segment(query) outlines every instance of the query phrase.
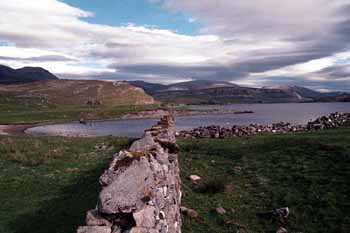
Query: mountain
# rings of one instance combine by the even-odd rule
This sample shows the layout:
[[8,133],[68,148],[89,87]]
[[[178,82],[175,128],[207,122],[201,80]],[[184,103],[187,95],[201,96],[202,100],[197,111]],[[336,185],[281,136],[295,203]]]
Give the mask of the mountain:
[[328,93],[320,92],[304,87],[298,86],[274,86],[272,87],[264,87],[262,88],[269,89],[279,89],[293,91],[297,93],[301,96],[305,98],[314,99],[325,97],[329,97],[336,96],[343,94],[344,93],[338,92],[326,92]]
[[[325,93],[318,92],[304,87],[296,86],[280,86],[257,88],[242,87],[228,82],[200,80],[193,81],[177,83],[168,85],[154,84],[141,81],[128,82],[131,84],[144,89],[147,93],[151,95],[157,100],[165,103],[188,104],[217,104],[240,103],[267,103],[290,102],[307,102],[322,101],[322,98],[329,97],[335,97],[344,94],[339,92]],[[331,98],[336,101],[338,98]]]
[[237,85],[227,82],[220,81],[200,80],[195,80],[193,81],[183,82],[167,85],[168,86],[164,89],[159,91],[188,91],[199,90],[216,88],[229,87],[238,87]]
[[112,82],[92,80],[68,80],[58,79],[56,80],[51,80],[18,84],[6,85],[0,85],[0,99],[12,99],[27,103],[39,103],[44,106],[52,107],[57,106],[78,107],[91,106],[95,107],[100,106],[112,107],[122,105],[141,105],[152,104],[155,102],[153,98],[145,93],[142,89],[132,86],[124,82]]
[[318,101],[323,102],[350,102],[350,95],[349,93],[345,94],[347,93],[342,93],[342,94],[335,96],[327,96],[319,98]]
[[152,95],[156,100],[167,103],[186,104],[218,104],[241,103],[264,103],[287,102],[300,102],[304,100],[297,93],[281,90],[266,89],[254,88],[250,88],[235,86],[233,87],[225,87],[211,88],[191,90],[177,91],[162,91],[156,92]]
[[137,80],[139,81],[128,81],[129,84],[140,88],[144,89],[146,93],[153,94],[159,92],[180,91],[188,91],[199,90],[215,88],[224,87],[239,87],[235,84],[234,84],[227,82],[221,81],[199,80],[190,81],[186,82],[182,82],[173,84],[165,85],[160,84],[150,83],[143,81]]
[[138,87],[144,90],[146,93],[151,94],[160,90],[166,88],[166,86],[161,84],[151,83],[149,83],[144,81],[138,80],[136,81],[127,81],[127,83],[133,86]]
[[38,67],[26,67],[19,69],[13,69],[7,66],[1,65],[0,66],[0,84],[11,84],[22,83],[38,81],[49,80],[53,80],[58,79],[58,78],[45,69]]

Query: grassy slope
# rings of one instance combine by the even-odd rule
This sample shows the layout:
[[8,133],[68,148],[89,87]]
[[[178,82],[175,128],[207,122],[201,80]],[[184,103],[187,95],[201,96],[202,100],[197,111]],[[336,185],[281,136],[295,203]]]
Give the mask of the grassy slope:
[[[23,137],[0,137],[0,199],[2,203],[0,207],[0,233],[21,232],[43,233],[52,232],[61,233],[74,232],[75,227],[84,221],[84,212],[95,205],[98,192],[98,178],[111,158],[113,151],[117,151],[129,144],[127,139],[106,138],[92,139],[37,138]],[[98,151],[93,147],[100,142],[105,142],[114,146],[114,149]]]
[[[201,217],[199,220],[184,219],[183,232],[220,232],[237,232],[237,227],[223,224],[227,220],[233,220],[247,227],[250,232],[264,232],[276,230],[275,223],[256,220],[255,213],[278,207],[288,206],[291,210],[290,221],[287,228],[292,232],[347,232],[349,225],[350,202],[347,196],[350,190],[348,186],[350,161],[350,126],[339,129],[321,132],[296,135],[269,135],[246,139],[206,140],[180,140],[181,152],[180,158],[184,192],[183,205],[197,209]],[[98,190],[98,178],[113,153],[129,143],[128,139],[113,138],[83,139],[13,137],[0,137],[0,198],[3,202],[0,206],[0,233],[45,233],[49,232],[62,233],[73,232],[78,225],[83,223],[85,210],[95,206]],[[198,187],[193,186],[184,178],[190,174],[197,174],[203,177],[203,184]],[[231,193],[216,192],[212,193],[208,192],[224,184],[232,184]],[[98,151],[93,147],[102,141],[114,146],[114,149]],[[223,207],[228,211],[224,216],[217,215],[214,210],[219,206]]]
[[[65,121],[78,120],[79,118],[94,119],[104,119],[117,118],[124,114],[133,111],[137,111],[152,108],[153,99],[141,90],[124,83],[115,84],[108,82],[90,80],[52,80],[54,81],[38,82],[28,84],[12,85],[0,85],[0,124],[11,123],[29,123],[39,121]],[[86,105],[89,100],[95,102],[100,104],[93,107]]]
[[[288,206],[292,212],[287,227],[291,232],[305,232],[309,233],[328,232],[350,232],[350,202],[348,197],[350,173],[350,126],[341,129],[297,135],[261,136],[249,139],[205,140],[196,141],[192,140],[185,140],[181,142],[182,146],[181,167],[182,177],[186,177],[191,174],[198,174],[204,178],[204,183],[208,186],[227,184],[232,184],[232,192],[228,194],[221,192],[210,194],[184,180],[184,205],[196,209],[202,217],[204,224],[199,224],[195,221],[186,219],[185,223],[184,232],[236,232],[237,226],[225,226],[224,221],[233,220],[247,227],[250,232],[276,232],[277,225],[268,221],[260,221],[254,216],[258,212],[262,212],[276,208]],[[228,213],[224,216],[218,216],[213,210],[219,206],[224,207]]]

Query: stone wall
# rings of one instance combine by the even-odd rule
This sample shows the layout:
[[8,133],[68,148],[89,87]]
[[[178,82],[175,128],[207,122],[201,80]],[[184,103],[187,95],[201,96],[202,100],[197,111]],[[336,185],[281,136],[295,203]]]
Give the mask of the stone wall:
[[178,137],[193,138],[221,138],[240,137],[253,136],[258,134],[271,133],[276,133],[280,134],[289,133],[305,132],[336,128],[350,121],[350,113],[332,113],[331,115],[325,116],[320,117],[313,121],[308,122],[306,125],[294,125],[289,123],[283,122],[268,125],[252,124],[246,126],[234,125],[230,127],[226,126],[214,125],[196,128],[191,130],[187,130],[178,132]]
[[96,208],[87,212],[86,219],[86,225],[78,228],[77,233],[176,233],[181,232],[181,218],[180,213],[181,191],[181,185],[179,176],[178,155],[177,156],[178,148],[175,137],[175,124],[173,116],[164,116],[159,123],[150,129],[145,131],[143,138],[134,142],[128,150],[123,150],[115,155],[107,170],[101,175],[100,180],[101,190]]

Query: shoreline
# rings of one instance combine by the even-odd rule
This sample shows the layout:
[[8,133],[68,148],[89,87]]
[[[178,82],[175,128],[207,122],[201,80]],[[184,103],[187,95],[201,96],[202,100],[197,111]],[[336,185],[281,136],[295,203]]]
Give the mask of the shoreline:
[[[2,124],[0,124],[0,136],[13,136],[24,135],[33,136],[24,132],[28,129],[39,126],[48,125],[58,124],[73,123],[79,123],[81,120],[75,120],[71,121],[46,121],[27,123]],[[116,120],[151,119],[157,119],[167,114],[168,111],[164,109],[158,109],[156,110],[149,110],[133,113],[128,113],[118,118],[102,119],[98,119],[86,120],[86,122],[91,122],[112,121]],[[175,117],[188,116],[208,115],[213,114],[248,114],[255,113],[252,111],[232,111],[218,110],[206,111],[191,110],[187,111],[175,111]]]
[[0,125],[0,136],[10,136],[23,135],[27,135],[25,132],[26,129],[38,126],[41,124],[31,123],[27,123],[29,124],[6,124]]
[[[250,110],[239,111],[231,110],[226,110],[215,109],[211,110],[191,110],[179,111],[175,110],[174,112],[174,116],[176,117],[189,116],[210,115],[231,114],[235,115],[242,114],[253,114],[254,112]],[[168,111],[164,109],[158,109],[156,110],[152,110],[142,111],[134,113],[130,113],[126,114],[120,118],[124,120],[129,119],[157,119],[162,117],[163,116],[168,114]]]

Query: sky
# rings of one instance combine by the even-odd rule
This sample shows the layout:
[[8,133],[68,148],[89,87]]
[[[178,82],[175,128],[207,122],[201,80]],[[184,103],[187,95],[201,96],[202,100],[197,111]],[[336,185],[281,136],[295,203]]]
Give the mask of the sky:
[[0,1],[0,64],[18,68],[25,66],[38,66],[49,70],[60,78],[112,80],[142,80],[150,82],[171,83],[198,79],[228,81],[241,85],[255,87],[289,85],[299,85],[322,91],[350,91],[350,0],[298,0],[292,1],[270,0],[105,0],[12,0]]

